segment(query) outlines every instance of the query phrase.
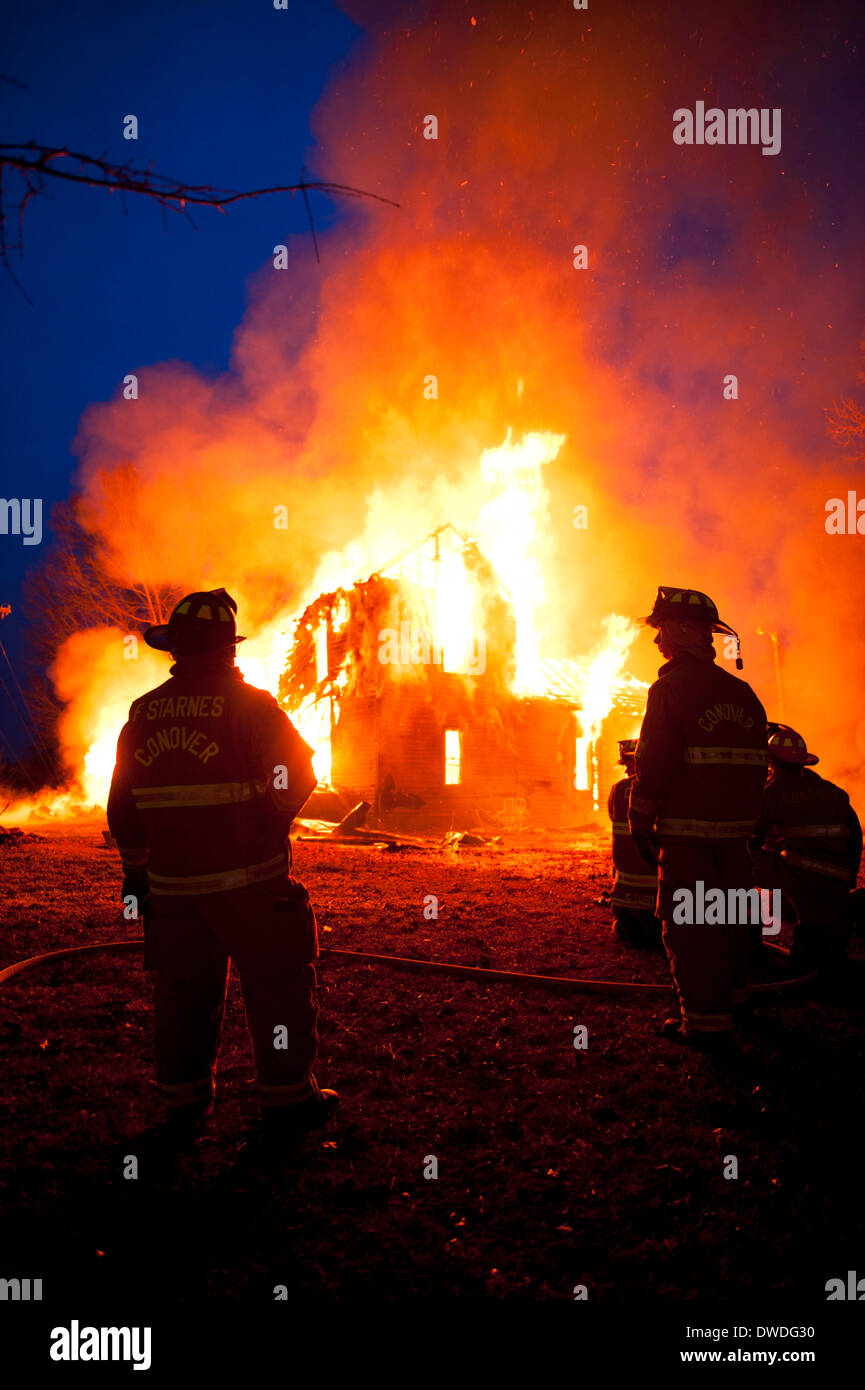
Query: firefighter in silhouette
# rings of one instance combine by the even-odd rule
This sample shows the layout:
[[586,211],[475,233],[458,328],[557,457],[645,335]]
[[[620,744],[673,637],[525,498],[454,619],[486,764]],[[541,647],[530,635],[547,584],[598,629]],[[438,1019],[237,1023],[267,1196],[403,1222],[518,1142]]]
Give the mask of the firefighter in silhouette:
[[855,889],[863,845],[861,825],[845,791],[810,770],[819,759],[807,750],[805,740],[788,725],[776,724],[768,745],[769,776],[764,788],[759,819],[752,842],[755,876],[762,887],[779,887],[794,905],[796,919],[790,965],[796,975],[814,969],[830,970],[842,964],[846,956],[852,920],[851,890]]
[[613,931],[618,940],[635,947],[653,947],[661,945],[661,924],[655,913],[658,891],[658,876],[656,867],[649,867],[631,837],[628,822],[628,808],[631,784],[635,775],[635,759],[636,739],[619,740],[619,761],[625,768],[627,775],[611,787],[608,800],[608,812],[612,825],[612,848],[615,878],[611,904],[613,911]]
[[766,712],[749,685],[717,665],[711,634],[723,633],[736,641],[737,669],[742,667],[737,633],[720,621],[714,602],[700,591],[661,586],[647,623],[658,630],[655,641],[666,661],[650,691],[636,753],[636,775],[631,787],[628,819],[633,838],[647,863],[660,863],[659,914],[663,923],[663,940],[678,991],[681,1017],[665,1021],[663,1033],[702,1048],[728,1047],[733,1041],[733,1007],[744,1001],[748,953],[748,928],[703,912],[706,894],[729,903],[729,889],[749,890],[753,880],[748,841],[757,824],[767,761]]
[[145,967],[153,974],[157,1087],[168,1109],[169,1129],[196,1134],[210,1108],[230,961],[238,971],[253,1045],[261,1119],[267,1130],[290,1134],[321,1125],[337,1102],[335,1092],[320,1090],[312,1071],[317,1045],[316,922],[306,889],[290,876],[287,840],[291,822],[315,787],[310,750],[269,693],[246,685],[236,665],[236,604],[224,589],[188,594],[174,609],[168,623],[147,628],[145,642],[175,657],[169,680],[134,701],[119,740],[107,811],[109,826],[119,848],[124,872],[123,897],[145,916]]

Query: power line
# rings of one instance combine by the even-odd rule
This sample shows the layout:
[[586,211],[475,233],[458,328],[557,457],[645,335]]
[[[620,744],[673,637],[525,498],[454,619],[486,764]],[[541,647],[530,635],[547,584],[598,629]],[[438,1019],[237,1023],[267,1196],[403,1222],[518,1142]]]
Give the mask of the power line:
[[40,789],[35,782],[25,764],[17,756],[10,742],[0,729],[0,738],[8,751],[9,759],[20,769],[30,786],[31,790],[36,794]]
[[49,780],[57,775],[56,768],[52,770],[50,754],[35,723],[29,712],[29,707],[2,642],[0,642],[0,650],[6,661],[29,719],[25,719],[1,675],[0,684],[5,692],[8,700],[28,735],[35,738],[37,746],[37,751],[42,762]]

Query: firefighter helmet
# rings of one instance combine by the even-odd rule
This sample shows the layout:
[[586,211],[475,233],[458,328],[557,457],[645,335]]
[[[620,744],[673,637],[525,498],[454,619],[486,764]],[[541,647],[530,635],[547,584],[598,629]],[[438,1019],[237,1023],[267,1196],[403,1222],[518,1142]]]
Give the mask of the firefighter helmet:
[[802,736],[788,725],[775,725],[769,726],[774,730],[768,744],[769,762],[798,766],[812,766],[820,761],[817,756],[808,752],[806,743]]
[[699,591],[668,586],[659,586],[652,611],[644,621],[655,628],[662,622],[679,620],[705,624],[713,631],[730,633],[734,631],[720,621],[716,606],[709,596]]
[[618,762],[625,765],[626,760],[633,758],[635,754],[638,741],[636,738],[618,740],[619,757]]
[[167,623],[150,626],[143,634],[148,645],[160,651],[201,653],[234,645],[247,639],[237,635],[235,615],[238,605],[225,589],[196,592],[186,595],[174,608]]
[[700,591],[669,586],[659,586],[652,611],[644,620],[645,624],[658,628],[662,622],[675,621],[685,621],[705,625],[710,631],[734,637],[736,642],[736,668],[742,670],[739,635],[733,628],[720,620],[716,605],[710,597]]

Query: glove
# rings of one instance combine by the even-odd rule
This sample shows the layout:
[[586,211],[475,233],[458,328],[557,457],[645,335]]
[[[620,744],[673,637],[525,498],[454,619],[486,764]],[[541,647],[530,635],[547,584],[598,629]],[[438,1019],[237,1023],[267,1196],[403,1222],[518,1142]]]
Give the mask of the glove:
[[755,884],[768,889],[777,883],[781,872],[783,863],[776,853],[768,851],[761,847],[757,847],[750,850]]
[[[137,869],[126,874],[123,880],[122,891],[122,898],[124,902],[124,915],[131,920],[142,917],[147,910],[150,897],[149,880],[145,869]],[[135,898],[135,904],[128,903],[127,900],[130,896]]]
[[299,910],[306,910],[311,906],[309,893],[304,884],[289,875],[287,879],[287,889],[284,895],[274,900],[272,909],[276,912],[290,913]]
[[656,867],[659,862],[659,844],[655,836],[631,834],[633,841],[642,859],[648,864]]

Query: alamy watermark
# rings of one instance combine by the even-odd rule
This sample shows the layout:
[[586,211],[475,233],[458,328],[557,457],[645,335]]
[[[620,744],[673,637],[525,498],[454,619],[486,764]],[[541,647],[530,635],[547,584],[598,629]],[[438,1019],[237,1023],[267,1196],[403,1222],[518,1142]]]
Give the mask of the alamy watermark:
[[779,889],[737,888],[711,888],[707,890],[702,880],[696,880],[693,891],[688,888],[678,888],[673,893],[674,910],[672,920],[677,925],[762,925],[762,935],[778,935],[782,924],[782,894]]
[[78,1320],[73,1319],[69,1327],[57,1326],[51,1330],[50,1358],[55,1361],[132,1361],[134,1371],[147,1370],[151,1367],[151,1349],[152,1331],[150,1327],[110,1327],[80,1326]]
[[723,145],[762,144],[762,155],[777,155],[781,149],[781,108],[730,108],[726,110],[714,107],[707,110],[703,101],[697,101],[693,112],[688,108],[677,108],[673,114],[673,141],[679,145]]
[[0,1301],[42,1301],[42,1279],[20,1278],[0,1278]]
[[841,498],[832,498],[826,501],[825,510],[827,514],[824,525],[826,533],[830,535],[844,534],[849,535],[865,534],[865,497],[859,498],[855,490],[847,490],[846,502]]
[[0,534],[22,535],[23,545],[40,545],[42,538],[42,499],[12,498],[0,498]]
[[865,1278],[859,1278],[856,1271],[847,1270],[846,1281],[841,1278],[831,1278],[825,1285],[825,1290],[827,1294],[827,1301],[865,1301]]
[[382,665],[440,665],[450,670],[458,669],[462,673],[473,675],[483,674],[486,668],[485,654],[486,646],[485,634],[473,635],[460,650],[458,661],[454,662],[446,645],[441,642],[435,642],[423,628],[415,627],[406,621],[401,623],[399,630],[387,628],[379,631],[378,636],[379,647],[378,660]]

